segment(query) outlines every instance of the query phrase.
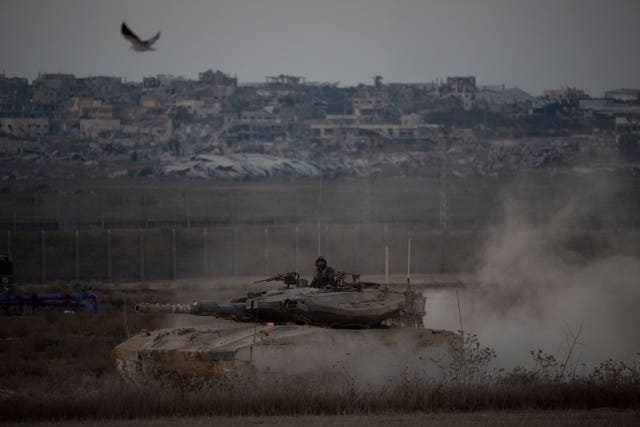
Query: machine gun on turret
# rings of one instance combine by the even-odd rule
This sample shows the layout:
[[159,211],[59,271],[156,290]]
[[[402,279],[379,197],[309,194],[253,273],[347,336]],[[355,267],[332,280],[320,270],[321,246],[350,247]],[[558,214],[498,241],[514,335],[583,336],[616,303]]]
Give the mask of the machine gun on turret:
[[279,273],[275,275],[262,280],[254,281],[254,284],[270,282],[275,281],[280,281],[288,288],[294,285],[297,287],[304,287],[308,286],[308,281],[300,278],[300,274],[296,272],[289,272],[285,273]]

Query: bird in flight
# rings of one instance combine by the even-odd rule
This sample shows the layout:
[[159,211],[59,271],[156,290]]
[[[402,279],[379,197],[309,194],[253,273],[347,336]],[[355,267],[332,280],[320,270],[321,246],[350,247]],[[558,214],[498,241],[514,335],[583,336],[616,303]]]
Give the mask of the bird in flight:
[[138,36],[129,29],[129,28],[124,21],[121,26],[121,33],[125,39],[126,39],[132,44],[131,49],[139,52],[148,51],[152,51],[156,50],[151,46],[159,39],[161,33],[159,32],[154,36],[146,41],[142,41]]

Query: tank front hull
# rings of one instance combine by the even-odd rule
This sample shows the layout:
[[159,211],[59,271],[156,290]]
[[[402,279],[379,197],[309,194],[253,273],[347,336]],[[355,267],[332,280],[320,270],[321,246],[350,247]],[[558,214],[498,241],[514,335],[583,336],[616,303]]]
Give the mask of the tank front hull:
[[174,328],[140,333],[114,348],[114,357],[122,377],[136,383],[161,382],[166,383],[239,381],[246,379],[256,383],[300,378],[306,380],[333,382],[338,378],[344,379],[346,374],[356,382],[363,384],[383,384],[402,375],[415,375],[426,378],[439,378],[442,369],[432,360],[445,360],[460,343],[460,336],[451,332],[417,328],[399,328],[356,330],[334,329],[295,325],[261,326],[252,325],[231,329],[191,328]]

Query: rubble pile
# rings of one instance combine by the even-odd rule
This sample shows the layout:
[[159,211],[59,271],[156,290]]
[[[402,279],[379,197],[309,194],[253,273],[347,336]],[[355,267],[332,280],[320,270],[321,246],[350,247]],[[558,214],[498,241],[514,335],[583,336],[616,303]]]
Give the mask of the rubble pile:
[[[19,149],[2,151],[0,161],[5,165],[0,180],[22,180],[34,177],[66,178],[83,177],[95,178],[146,177],[164,177],[232,180],[275,178],[311,178],[320,176],[320,168],[324,177],[364,177],[368,175],[383,177],[411,176],[416,177],[438,177],[441,173],[443,155],[441,142],[435,140],[429,147],[375,147],[371,150],[362,147],[339,145],[324,153],[306,143],[283,147],[273,144],[260,146],[260,150],[236,152],[228,149],[198,150],[196,146],[186,146],[178,152],[168,151],[162,147],[125,147],[117,145],[106,147],[91,143],[76,151],[61,150],[24,142]],[[471,138],[454,141],[448,151],[449,173],[457,177],[510,175],[525,170],[543,170],[548,173],[620,171],[635,174],[640,170],[640,163],[620,163],[616,146],[607,138],[570,138],[523,138],[508,140],[482,140]],[[0,138],[0,144],[7,141]]]
[[319,170],[317,166],[304,161],[256,153],[238,153],[226,155],[206,154],[195,155],[187,159],[175,159],[167,156],[158,172],[159,175],[168,176],[183,176],[193,178],[211,178],[234,179],[272,177],[311,177],[319,175]]

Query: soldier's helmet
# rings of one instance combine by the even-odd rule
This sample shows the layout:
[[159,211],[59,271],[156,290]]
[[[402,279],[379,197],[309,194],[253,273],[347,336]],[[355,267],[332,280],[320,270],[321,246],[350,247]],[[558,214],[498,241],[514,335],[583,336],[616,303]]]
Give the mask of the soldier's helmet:
[[326,266],[327,264],[327,263],[326,259],[322,256],[318,256],[315,261],[315,266],[319,267],[319,266],[323,265]]

